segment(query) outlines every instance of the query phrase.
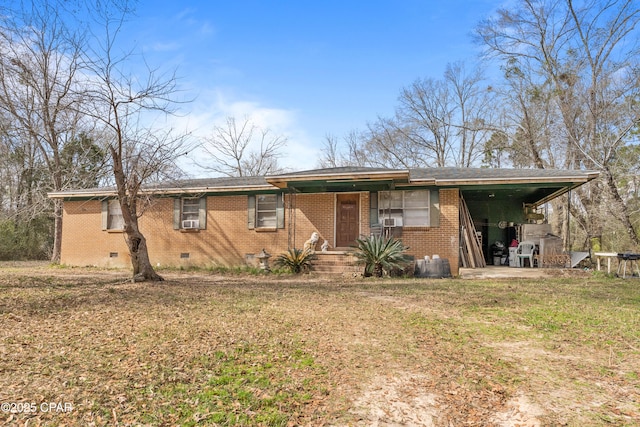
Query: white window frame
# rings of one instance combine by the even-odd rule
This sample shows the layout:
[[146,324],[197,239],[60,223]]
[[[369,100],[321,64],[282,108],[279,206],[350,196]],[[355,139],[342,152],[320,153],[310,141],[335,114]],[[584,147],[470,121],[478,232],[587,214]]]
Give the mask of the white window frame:
[[181,199],[180,224],[180,228],[185,228],[184,225],[185,221],[195,221],[196,227],[190,227],[193,228],[199,228],[200,208],[200,198],[194,197],[190,197]]
[[[426,227],[430,226],[430,190],[393,190],[391,191],[382,191],[378,192],[378,216],[380,224],[384,224],[384,218],[395,218],[396,225],[406,227]],[[424,199],[420,203],[416,204],[412,203],[410,195],[415,194],[423,195]],[[409,213],[418,213],[418,215],[409,215]],[[422,216],[419,212],[423,212]]]
[[206,208],[207,200],[206,196],[199,197],[195,196],[186,196],[188,197],[173,198],[173,226],[174,230],[198,231],[206,229],[207,213]]
[[[278,203],[277,194],[260,194],[256,195],[255,202],[256,228],[277,228],[277,213]],[[273,208],[264,206],[268,204],[273,206]],[[270,200],[264,200],[268,198]]]
[[125,225],[120,204],[118,199],[111,199],[107,201],[107,210],[108,214],[107,221],[107,230],[124,230]]
[[198,220],[199,218],[200,203],[199,198],[181,198],[181,221],[190,220]]

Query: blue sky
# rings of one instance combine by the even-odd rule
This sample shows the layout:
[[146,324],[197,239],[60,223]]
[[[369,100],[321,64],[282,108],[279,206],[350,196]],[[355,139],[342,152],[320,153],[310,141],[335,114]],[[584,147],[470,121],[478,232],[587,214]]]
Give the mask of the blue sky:
[[[176,69],[183,97],[195,99],[181,108],[182,116],[176,121],[199,139],[230,115],[242,120],[245,116],[289,138],[288,149],[280,164],[293,169],[315,168],[318,153],[327,134],[342,137],[352,130],[361,130],[378,117],[392,115],[400,89],[419,78],[441,78],[447,64],[460,61],[472,66],[478,48],[472,43],[470,34],[479,20],[488,16],[505,2],[494,0],[475,0],[321,1],[309,2],[301,1],[139,0],[136,17],[129,22],[126,34],[151,64]],[[200,171],[190,167],[191,174],[202,176]]]

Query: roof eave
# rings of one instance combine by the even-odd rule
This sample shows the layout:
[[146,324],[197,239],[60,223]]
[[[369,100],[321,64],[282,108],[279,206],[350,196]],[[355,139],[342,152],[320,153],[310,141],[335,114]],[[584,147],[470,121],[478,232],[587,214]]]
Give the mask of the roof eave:
[[582,175],[584,176],[575,176],[541,177],[490,178],[485,178],[471,179],[467,178],[461,179],[446,179],[442,180],[438,179],[434,180],[436,186],[462,186],[485,185],[489,184],[493,185],[516,184],[532,184],[530,183],[541,184],[566,183],[568,182],[581,185],[596,177],[591,177]]
[[396,171],[374,171],[352,172],[346,172],[330,174],[319,174],[315,173],[309,174],[296,174],[269,176],[265,178],[268,183],[282,189],[286,188],[290,182],[294,182],[298,183],[302,182],[323,181],[335,183],[336,182],[363,181],[367,180],[376,181],[390,180],[395,181],[409,181],[409,170],[400,170]]
[[245,191],[249,192],[254,191],[262,191],[275,190],[272,185],[259,184],[257,185],[227,186],[221,187],[210,186],[200,187],[171,188],[153,191],[146,191],[145,194],[153,193],[160,194],[168,194],[172,195],[179,194],[188,194],[211,193],[240,192]]
[[[166,195],[189,194],[218,193],[229,193],[260,191],[264,191],[275,190],[272,185],[263,185],[226,186],[222,187],[209,186],[199,187],[192,187],[156,189],[145,189],[138,192],[142,195]],[[92,198],[106,198],[118,195],[115,189],[113,190],[85,191],[72,192],[51,192],[46,195],[50,198],[55,199]]]

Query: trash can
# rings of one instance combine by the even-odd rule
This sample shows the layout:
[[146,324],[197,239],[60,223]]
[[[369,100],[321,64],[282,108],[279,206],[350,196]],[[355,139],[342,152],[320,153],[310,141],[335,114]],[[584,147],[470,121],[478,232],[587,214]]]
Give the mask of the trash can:
[[495,243],[491,245],[491,254],[493,261],[493,265],[502,265],[501,260],[504,254],[504,250],[505,248],[504,243],[500,241],[496,241]]
[[437,258],[428,260],[424,259],[420,259],[416,260],[415,277],[438,278],[447,278],[451,277],[451,271],[449,261],[448,259]]

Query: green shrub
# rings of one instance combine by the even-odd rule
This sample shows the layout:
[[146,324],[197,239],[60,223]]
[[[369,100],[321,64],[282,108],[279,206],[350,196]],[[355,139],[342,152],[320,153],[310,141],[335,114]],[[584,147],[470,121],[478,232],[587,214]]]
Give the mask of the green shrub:
[[385,270],[388,272],[393,269],[401,269],[412,260],[405,252],[409,248],[403,245],[401,240],[398,240],[392,237],[387,238],[382,236],[372,236],[362,239],[356,239],[357,245],[357,249],[355,255],[361,263],[365,263],[365,275],[372,275],[376,277],[382,277]]
[[284,253],[279,255],[275,260],[274,263],[277,267],[281,267],[293,273],[309,272],[311,265],[311,261],[314,255],[312,251],[293,248]]
[[17,220],[8,218],[0,219],[0,260],[31,260],[46,259],[50,257],[52,245],[52,220],[43,215],[32,219],[28,221]]

